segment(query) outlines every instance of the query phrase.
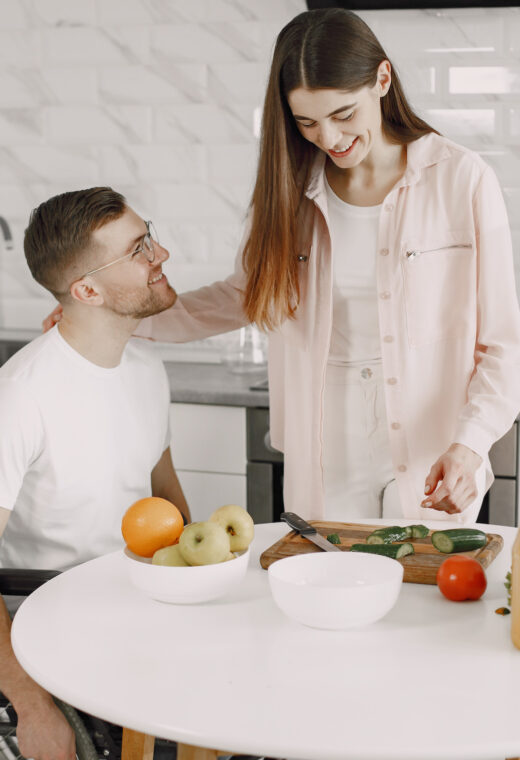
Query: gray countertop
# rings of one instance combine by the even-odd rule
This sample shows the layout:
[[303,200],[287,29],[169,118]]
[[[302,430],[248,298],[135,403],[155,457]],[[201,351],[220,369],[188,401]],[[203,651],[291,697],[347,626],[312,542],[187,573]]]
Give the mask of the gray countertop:
[[[162,356],[170,382],[171,402],[253,407],[269,407],[268,391],[262,390],[251,391],[249,387],[266,379],[267,375],[266,369],[253,373],[236,374],[231,372],[222,364],[213,362],[173,361],[166,359]],[[12,352],[7,350],[11,347],[17,349],[39,334],[33,331],[14,330],[0,330],[0,364],[8,359]],[[162,344],[158,344],[159,350]]]
[[233,406],[258,407],[269,407],[268,391],[263,390],[249,390],[250,386],[266,379],[266,372],[237,374],[231,372],[223,365],[217,364],[186,362],[174,362],[166,361],[165,365],[170,382],[171,394],[171,401],[181,403],[210,404]]

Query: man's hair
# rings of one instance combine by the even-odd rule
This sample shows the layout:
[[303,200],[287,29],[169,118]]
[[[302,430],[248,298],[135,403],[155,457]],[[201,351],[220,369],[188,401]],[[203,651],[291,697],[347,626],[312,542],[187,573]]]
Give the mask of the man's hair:
[[82,269],[86,261],[92,232],[121,216],[126,209],[126,202],[123,196],[109,187],[97,187],[69,192],[52,197],[33,210],[24,237],[24,250],[28,266],[34,279],[53,294],[59,301],[67,297],[70,284],[84,273]]

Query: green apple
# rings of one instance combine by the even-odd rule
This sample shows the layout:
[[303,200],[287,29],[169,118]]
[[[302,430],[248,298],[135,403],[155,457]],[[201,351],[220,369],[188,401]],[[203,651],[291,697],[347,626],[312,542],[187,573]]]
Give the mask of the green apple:
[[229,552],[229,555],[226,557],[225,557],[223,561],[228,561],[236,558],[236,556],[233,552]]
[[230,541],[228,535],[223,527],[217,523],[208,521],[192,523],[184,528],[179,540],[179,548],[182,556],[189,565],[203,565],[219,563],[227,559],[230,552]]
[[232,552],[246,550],[254,537],[254,525],[253,520],[248,512],[243,508],[237,505],[225,505],[214,511],[209,520],[222,526],[230,537],[230,547]]
[[152,564],[167,566],[188,566],[188,564],[183,557],[180,551],[178,543],[170,546],[164,547],[155,552],[152,558]]

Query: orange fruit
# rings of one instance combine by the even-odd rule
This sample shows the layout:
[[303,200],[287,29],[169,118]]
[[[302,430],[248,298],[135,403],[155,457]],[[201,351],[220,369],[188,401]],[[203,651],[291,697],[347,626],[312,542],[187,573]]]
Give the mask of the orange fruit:
[[184,524],[182,515],[179,509],[166,499],[155,497],[147,497],[137,501],[129,507],[123,517],[121,528],[123,537],[129,549],[135,554],[145,557],[152,557],[156,550],[172,545],[177,542],[183,530]]

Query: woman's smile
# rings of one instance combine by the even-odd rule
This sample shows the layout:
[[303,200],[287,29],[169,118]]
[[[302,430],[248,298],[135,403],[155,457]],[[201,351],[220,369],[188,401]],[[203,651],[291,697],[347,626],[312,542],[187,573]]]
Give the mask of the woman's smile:
[[358,137],[355,137],[350,143],[346,144],[346,147],[335,149],[337,150],[328,150],[328,153],[334,158],[340,158],[345,157],[351,154],[354,150],[358,143]]

